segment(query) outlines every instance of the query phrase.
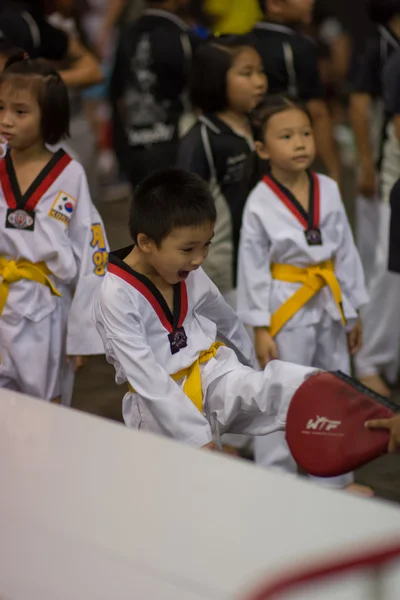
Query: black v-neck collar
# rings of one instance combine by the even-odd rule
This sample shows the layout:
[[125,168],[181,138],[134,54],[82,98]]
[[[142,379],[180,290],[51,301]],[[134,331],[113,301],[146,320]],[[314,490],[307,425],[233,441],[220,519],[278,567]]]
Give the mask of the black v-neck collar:
[[124,262],[124,258],[132,251],[133,245],[116,251],[109,254],[109,263],[108,270],[122,279],[137,289],[150,303],[164,326],[170,333],[182,326],[187,314],[188,307],[187,296],[187,289],[184,281],[176,283],[173,287],[173,310],[172,313],[162,294],[150,279],[134,270]]
[[308,171],[307,173],[309,180],[309,209],[307,212],[305,209],[290,190],[282,184],[270,173],[264,176],[263,181],[272,190],[294,215],[300,222],[306,230],[318,228],[320,219],[320,197],[319,182],[318,178],[315,174]]
[[8,152],[5,158],[7,172],[10,182],[12,191],[18,207],[24,207],[37,189],[49,175],[60,160],[60,159],[64,157],[65,153],[61,148],[53,155],[31,184],[24,194],[21,193],[16,174],[10,152]]
[[28,210],[34,210],[36,206],[46,192],[72,160],[70,156],[61,149],[56,152],[31,184],[26,192],[22,195],[20,190],[10,152],[8,152],[4,160],[0,162],[0,182],[7,205],[12,209],[17,208]]

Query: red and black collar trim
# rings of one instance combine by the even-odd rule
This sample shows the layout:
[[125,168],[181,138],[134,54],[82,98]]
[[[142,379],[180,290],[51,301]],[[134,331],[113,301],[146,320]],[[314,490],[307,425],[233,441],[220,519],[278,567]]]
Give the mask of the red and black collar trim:
[[131,252],[133,245],[126,248],[110,253],[109,260],[108,271],[113,274],[119,277],[132,286],[144,296],[152,306],[166,330],[171,333],[182,327],[188,311],[188,303],[186,283],[182,281],[174,285],[173,313],[169,308],[163,296],[154,284],[145,276],[135,271],[122,260]]
[[32,183],[24,195],[21,194],[14,167],[9,151],[3,161],[0,161],[0,183],[2,187],[5,199],[9,208],[19,208],[27,210],[34,210],[36,206],[45,193],[72,160],[73,159],[60,148],[52,157]]
[[307,212],[304,208],[290,191],[273,177],[271,173],[267,174],[263,178],[264,183],[270,188],[293,214],[306,230],[318,228],[320,223],[320,186],[318,176],[314,173],[308,173],[310,185],[309,209]]

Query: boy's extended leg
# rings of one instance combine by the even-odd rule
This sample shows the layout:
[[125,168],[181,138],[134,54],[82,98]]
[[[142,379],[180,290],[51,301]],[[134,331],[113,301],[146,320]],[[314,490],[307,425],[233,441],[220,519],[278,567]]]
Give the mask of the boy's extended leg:
[[254,435],[263,435],[279,430],[283,430],[285,425],[287,412],[291,399],[298,388],[315,369],[278,361],[273,361],[262,371],[256,371],[241,364],[232,350],[223,346],[218,351],[217,356],[206,364],[202,371],[202,380],[205,399],[205,405],[210,417],[215,415],[218,420],[222,432],[228,430],[235,433],[244,433]]

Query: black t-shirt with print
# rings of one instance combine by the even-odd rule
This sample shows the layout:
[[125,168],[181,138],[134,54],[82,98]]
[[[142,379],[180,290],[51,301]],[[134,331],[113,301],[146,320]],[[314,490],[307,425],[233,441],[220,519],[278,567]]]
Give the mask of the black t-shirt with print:
[[268,78],[268,93],[272,94],[283,93],[289,93],[306,102],[311,100],[324,98],[324,91],[318,69],[317,47],[313,40],[286,26],[269,22],[261,22],[256,24],[249,37],[261,56],[265,72]]
[[121,162],[126,162],[125,170],[129,168],[129,152],[134,151],[150,150],[165,143],[177,142],[180,120],[188,105],[188,79],[190,74],[194,50],[201,41],[180,18],[167,11],[155,9],[146,9],[138,20],[130,24],[121,32],[110,89],[111,102],[113,109],[114,146]]
[[8,40],[16,46],[21,47],[28,53],[31,58],[36,58],[41,57],[50,60],[59,61],[66,58],[68,49],[68,36],[65,32],[58,29],[47,22],[44,11],[41,9],[40,2],[26,2],[15,0],[1,0],[0,5],[0,31],[6,40]]

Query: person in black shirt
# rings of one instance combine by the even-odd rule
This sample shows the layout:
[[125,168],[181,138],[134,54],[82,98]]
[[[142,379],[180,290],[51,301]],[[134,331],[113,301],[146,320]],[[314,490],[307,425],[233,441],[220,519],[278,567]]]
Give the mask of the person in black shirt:
[[388,119],[382,149],[382,156],[380,177],[381,189],[380,218],[374,269],[369,285],[370,301],[363,311],[364,332],[365,340],[364,345],[355,361],[356,374],[365,385],[384,395],[390,395],[390,391],[383,378],[393,385],[397,381],[400,362],[400,320],[398,316],[400,293],[400,278],[388,271],[389,236],[391,212],[390,199],[394,202],[394,198],[391,194],[400,174],[400,48],[388,60],[383,72],[382,85],[385,109]]
[[237,259],[238,245],[244,205],[250,191],[251,169],[249,158],[255,149],[248,115],[262,99],[266,91],[266,79],[262,69],[261,58],[255,49],[248,45],[247,39],[232,36],[209,42],[200,48],[196,54],[192,77],[191,94],[193,105],[202,112],[195,125],[181,141],[176,166],[195,172],[208,182],[217,207],[217,219],[214,239],[204,266],[205,271],[224,295],[226,300],[235,308]]
[[313,0],[260,0],[260,5],[265,15],[265,21],[256,24],[251,34],[252,39],[263,60],[264,68],[269,84],[269,93],[273,94],[286,93],[292,96],[297,97],[306,102],[313,120],[318,154],[324,163],[329,175],[337,181],[340,177],[340,167],[339,160],[333,137],[331,120],[324,97],[324,91],[320,78],[317,61],[317,49],[315,43],[309,38],[301,34],[296,30],[299,25],[310,23],[312,16]]
[[386,120],[383,100],[382,73],[385,65],[390,57],[400,46],[398,18],[400,14],[400,0],[367,0],[367,7],[376,27],[375,34],[367,40],[364,51],[356,62],[356,68],[350,84],[351,88],[350,101],[350,120],[354,133],[359,160],[358,187],[359,194],[356,199],[356,238],[367,281],[373,276],[378,238],[381,207],[380,203],[379,174],[381,167],[382,150],[385,134]]
[[184,120],[191,110],[187,91],[193,52],[201,40],[190,28],[180,15],[187,15],[187,6],[190,0],[160,0],[151,2],[136,22],[130,24],[121,34],[112,77],[110,90],[113,113],[113,127],[114,147],[121,167],[128,177],[133,187],[154,170],[166,168],[175,163],[179,139],[185,126]]
[[68,65],[59,72],[66,85],[72,87],[83,87],[93,85],[102,81],[103,76],[97,60],[76,38],[53,26],[46,19],[45,3],[38,0],[1,0],[0,7],[0,31],[3,37],[16,46],[23,48],[31,58],[45,58],[54,62],[65,61]]

